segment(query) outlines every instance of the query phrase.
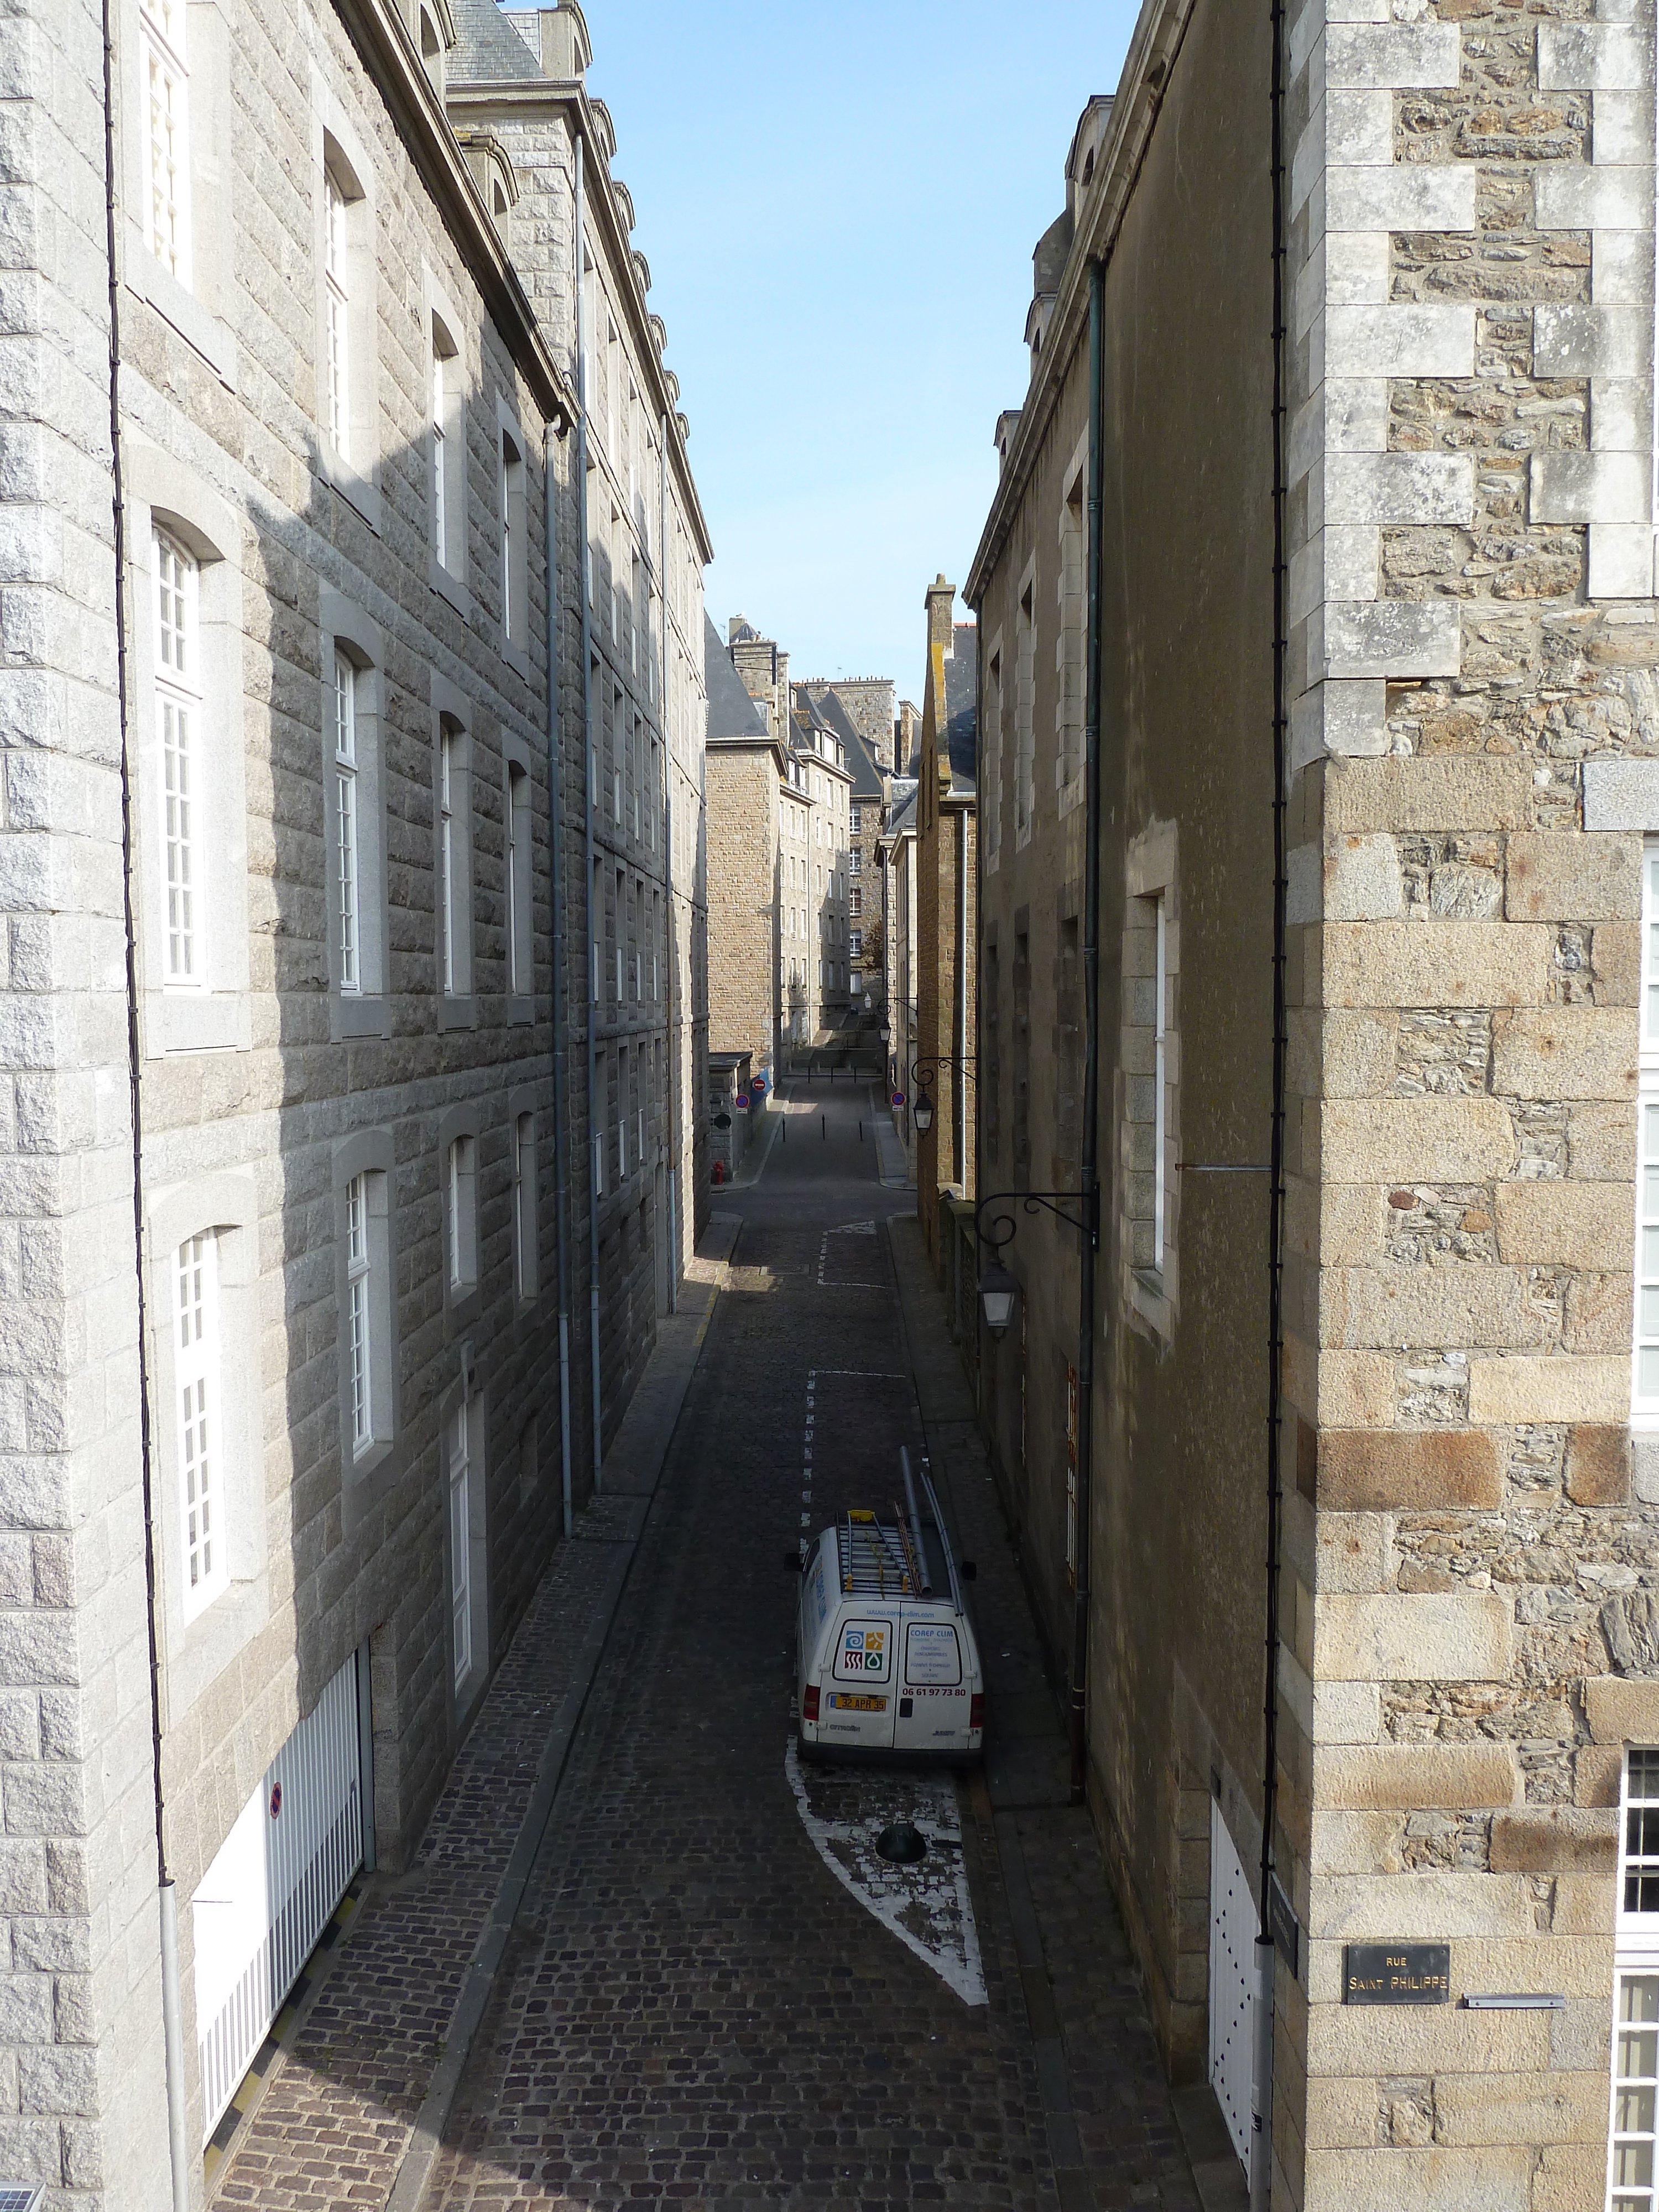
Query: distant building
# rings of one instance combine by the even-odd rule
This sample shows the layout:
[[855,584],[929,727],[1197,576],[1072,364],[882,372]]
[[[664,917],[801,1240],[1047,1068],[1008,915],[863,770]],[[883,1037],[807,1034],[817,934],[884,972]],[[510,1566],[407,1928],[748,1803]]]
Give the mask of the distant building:
[[710,1051],[714,1056],[749,1055],[751,1072],[766,1079],[769,1097],[778,1064],[782,980],[781,858],[786,757],[765,707],[752,698],[738,678],[732,655],[711,621],[705,617],[706,742]]

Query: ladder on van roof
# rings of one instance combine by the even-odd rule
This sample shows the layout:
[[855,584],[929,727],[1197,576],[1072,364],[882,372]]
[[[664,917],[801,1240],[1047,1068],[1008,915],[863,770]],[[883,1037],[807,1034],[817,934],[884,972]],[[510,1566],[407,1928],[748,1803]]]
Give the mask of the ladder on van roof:
[[843,1594],[891,1598],[915,1595],[921,1590],[921,1579],[908,1534],[900,1520],[890,1524],[879,1522],[873,1511],[850,1507],[837,1530],[840,1573]]

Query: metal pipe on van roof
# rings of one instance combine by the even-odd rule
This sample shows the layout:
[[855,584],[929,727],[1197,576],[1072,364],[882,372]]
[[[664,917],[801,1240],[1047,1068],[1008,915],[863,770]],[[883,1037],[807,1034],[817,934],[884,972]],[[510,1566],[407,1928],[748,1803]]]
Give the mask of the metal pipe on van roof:
[[914,1538],[919,1572],[921,1579],[921,1595],[931,1596],[933,1592],[923,1542],[916,1497],[907,1447],[901,1446],[901,1459],[904,1488]]

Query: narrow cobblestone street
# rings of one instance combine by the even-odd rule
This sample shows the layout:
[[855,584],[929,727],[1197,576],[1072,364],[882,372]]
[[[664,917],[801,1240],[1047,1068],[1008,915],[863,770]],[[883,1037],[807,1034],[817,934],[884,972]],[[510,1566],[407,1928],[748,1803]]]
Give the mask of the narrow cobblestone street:
[[[732,1261],[504,1967],[458,2097],[427,2202],[440,2206],[786,2203],[1003,2205],[1197,2203],[1096,1856],[1067,1871],[1077,1828],[1048,1855],[1071,1942],[1116,1946],[1121,2006],[1105,2032],[1112,2050],[1076,2066],[1094,2105],[1060,2117],[1058,2160],[1044,2114],[1068,2100],[1040,2078],[1024,1975],[984,1784],[963,1786],[963,1839],[989,2002],[971,2008],[831,1879],[802,1829],[787,1778],[795,1583],[781,1568],[783,1550],[854,1502],[885,1503],[896,1484],[898,1449],[925,1443],[887,1223],[912,1200],[878,1184],[869,1094],[821,1088],[794,1101],[757,1185],[721,1195],[739,1222]],[[981,1611],[992,1700],[1047,1703],[1006,1550],[981,1564]],[[940,1473],[982,1493],[951,1505],[967,1544],[1002,1547],[987,1474],[963,1462]],[[1088,2142],[1093,2187],[1075,2167],[1079,2124]],[[1069,1809],[1036,1817],[1087,1828]]]

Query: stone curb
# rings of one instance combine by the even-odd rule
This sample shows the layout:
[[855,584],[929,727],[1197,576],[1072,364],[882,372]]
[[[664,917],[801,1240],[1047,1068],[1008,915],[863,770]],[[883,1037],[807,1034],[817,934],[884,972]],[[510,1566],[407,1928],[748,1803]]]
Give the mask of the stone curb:
[[627,1532],[617,1539],[587,1540],[613,1543],[617,1555],[608,1570],[595,1620],[583,1642],[574,1679],[550,1732],[514,1850],[453,2006],[441,2058],[414,2123],[386,2203],[386,2212],[417,2212],[441,2147],[443,2135],[476,2035],[483,2020],[526,1886],[546,1834],[575,1734],[581,1721],[634,1561],[685,1397],[718,1306],[730,1247],[716,1265],[707,1310],[700,1320],[674,1401],[660,1411],[661,1431],[651,1472],[638,1492],[631,1494]]

